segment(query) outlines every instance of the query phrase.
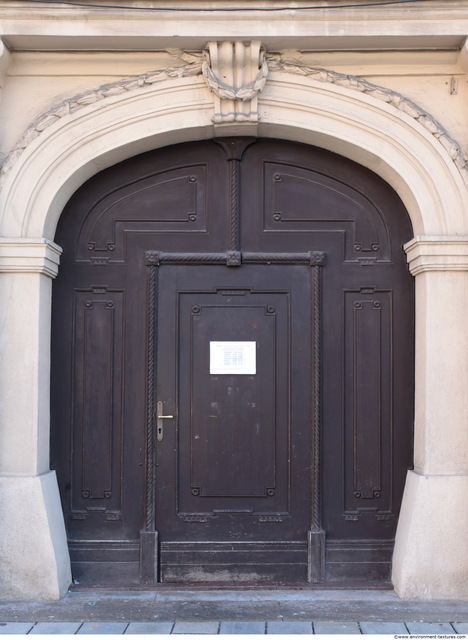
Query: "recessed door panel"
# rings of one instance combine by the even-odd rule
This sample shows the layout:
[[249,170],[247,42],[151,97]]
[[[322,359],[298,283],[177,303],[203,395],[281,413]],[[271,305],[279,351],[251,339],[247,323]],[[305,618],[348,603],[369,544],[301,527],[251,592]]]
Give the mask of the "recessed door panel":
[[[190,469],[190,493],[192,498],[204,497],[221,498],[216,501],[230,508],[233,498],[257,498],[274,497],[276,490],[276,475],[283,470],[276,469],[277,448],[287,449],[288,404],[287,391],[287,331],[288,309],[279,299],[281,294],[259,294],[247,289],[242,291],[225,289],[211,293],[180,294],[180,350],[180,422],[189,424],[190,442],[185,443],[185,460],[181,460],[181,469]],[[277,424],[276,392],[278,392],[280,413]],[[190,357],[190,368],[183,366],[181,360]],[[280,305],[281,318],[272,302]],[[248,373],[237,373],[236,368],[242,371],[242,364]],[[282,360],[276,367],[276,358],[282,356]],[[191,499],[193,506],[201,501]],[[283,429],[278,434],[277,426]]]

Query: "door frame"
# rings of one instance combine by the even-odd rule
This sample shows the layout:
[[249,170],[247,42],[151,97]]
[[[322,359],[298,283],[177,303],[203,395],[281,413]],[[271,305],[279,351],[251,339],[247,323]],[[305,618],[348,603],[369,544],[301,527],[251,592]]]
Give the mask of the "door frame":
[[146,251],[145,258],[148,276],[148,309],[147,320],[148,332],[147,343],[148,347],[147,364],[147,420],[146,429],[147,437],[146,482],[147,491],[146,502],[145,527],[140,533],[141,548],[140,567],[140,580],[147,584],[158,584],[159,566],[159,547],[158,532],[155,527],[156,497],[156,478],[155,455],[157,432],[156,428],[157,402],[156,387],[158,308],[157,294],[159,287],[159,267],[164,264],[218,265],[222,264],[235,269],[245,265],[305,265],[311,268],[311,291],[314,302],[311,309],[313,329],[312,359],[311,416],[311,445],[312,457],[310,528],[307,534],[307,583],[321,583],[325,576],[325,532],[322,526],[321,497],[320,434],[321,430],[320,413],[320,320],[321,316],[320,301],[320,271],[325,263],[325,254],[320,251],[312,251],[305,253],[258,253],[234,251],[210,254],[192,253],[169,253],[157,251]]

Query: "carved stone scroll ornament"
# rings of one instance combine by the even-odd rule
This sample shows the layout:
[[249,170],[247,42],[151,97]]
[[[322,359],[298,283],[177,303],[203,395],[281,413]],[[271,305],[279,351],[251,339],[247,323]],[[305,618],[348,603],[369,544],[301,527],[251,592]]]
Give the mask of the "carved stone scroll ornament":
[[247,43],[238,42],[209,42],[206,58],[202,65],[202,72],[208,87],[214,93],[215,113],[212,119],[215,124],[238,122],[259,122],[257,96],[264,87],[268,73],[268,67],[260,41]]

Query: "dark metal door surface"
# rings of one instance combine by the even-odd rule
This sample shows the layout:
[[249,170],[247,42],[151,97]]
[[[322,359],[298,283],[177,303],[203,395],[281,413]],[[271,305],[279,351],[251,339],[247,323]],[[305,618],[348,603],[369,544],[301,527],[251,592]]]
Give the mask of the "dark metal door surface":
[[413,236],[407,213],[395,192],[372,172],[339,156],[309,146],[274,140],[229,139],[193,143],[161,149],[130,159],[93,177],[69,200],[55,237],[64,250],[59,276],[53,285],[51,459],[58,476],[75,579],[86,585],[151,585],[158,581],[184,583],[302,584],[327,581],[336,585],[380,584],[389,578],[394,537],[406,472],[412,460],[413,383],[413,284],[401,246]]

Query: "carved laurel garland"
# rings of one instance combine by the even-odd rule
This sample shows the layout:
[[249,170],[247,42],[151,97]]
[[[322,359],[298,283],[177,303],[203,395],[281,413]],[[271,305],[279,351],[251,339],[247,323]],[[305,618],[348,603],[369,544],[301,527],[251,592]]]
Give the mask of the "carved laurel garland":
[[263,88],[265,84],[269,69],[266,61],[264,57],[259,71],[253,81],[237,89],[233,86],[228,85],[224,83],[213,73],[207,60],[204,60],[202,64],[202,72],[208,87],[212,91],[219,97],[225,99],[240,100],[245,101],[250,100],[258,94]]
[[202,61],[201,56],[197,56],[197,60],[183,66],[177,66],[149,72],[141,75],[136,78],[127,79],[103,85],[97,89],[75,96],[60,103],[42,115],[31,124],[10,152],[1,166],[0,175],[6,174],[19,157],[32,141],[36,138],[46,129],[57,122],[63,117],[76,112],[85,107],[110,97],[125,93],[144,89],[151,85],[171,78],[197,76],[202,74]]
[[268,63],[270,71],[282,72],[309,77],[320,82],[328,83],[364,93],[389,104],[418,121],[424,128],[440,141],[460,171],[467,173],[463,178],[468,185],[468,157],[465,155],[460,146],[448,133],[444,127],[427,112],[411,100],[399,93],[357,77],[325,69],[287,63],[282,60],[280,55],[273,55],[268,57]]
[[[268,71],[305,76],[317,81],[343,87],[363,93],[385,102],[416,120],[442,144],[461,173],[465,183],[468,187],[468,158],[463,152],[460,146],[432,116],[415,103],[397,92],[374,84],[355,76],[339,73],[330,70],[285,62],[279,54],[267,54],[256,79],[248,86],[242,88],[243,95],[228,95],[236,99],[248,99],[263,89]],[[40,116],[25,132],[4,161],[0,171],[3,177],[31,142],[50,126],[56,123],[63,117],[73,113],[89,105],[113,96],[142,89],[169,78],[197,76],[203,74],[211,90],[230,93],[237,91],[229,86],[223,87],[216,78],[210,75],[206,52],[190,53],[177,50],[168,50],[172,55],[176,55],[185,65],[175,66],[142,74],[137,78],[133,78],[103,85],[97,89],[73,97],[62,102]]]

